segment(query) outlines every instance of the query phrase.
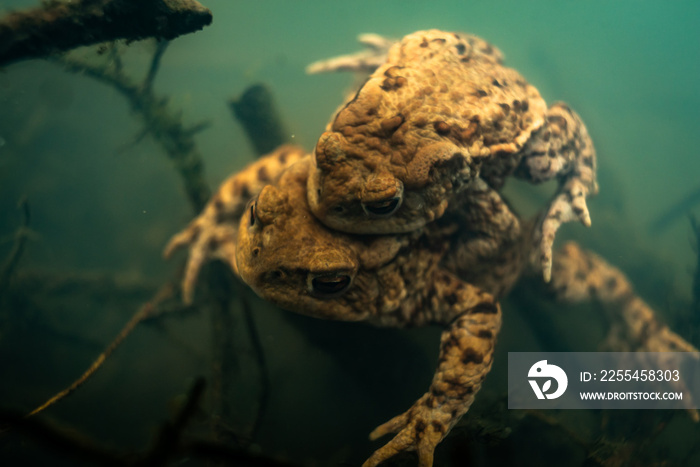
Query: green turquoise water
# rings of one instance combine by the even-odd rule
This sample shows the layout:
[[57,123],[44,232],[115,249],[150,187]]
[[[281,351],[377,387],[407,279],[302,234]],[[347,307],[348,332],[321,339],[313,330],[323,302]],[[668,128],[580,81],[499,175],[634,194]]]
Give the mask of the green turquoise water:
[[[214,15],[213,25],[170,43],[154,85],[189,126],[208,119],[212,125],[195,138],[211,188],[256,157],[225,102],[258,81],[270,86],[293,141],[311,149],[331,114],[355,81],[349,74],[307,76],[303,68],[313,61],[358,50],[357,34],[370,31],[397,38],[416,30],[433,28],[474,33],[495,44],[505,54],[506,64],[519,70],[549,101],[567,101],[585,120],[598,151],[600,195],[590,202],[593,227],[565,226],[560,239],[574,238],[622,269],[668,325],[698,345],[698,319],[690,311],[692,274],[697,261],[687,214],[700,215],[700,200],[677,204],[700,189],[700,3],[694,0],[654,1],[300,1],[248,1],[202,0]],[[19,298],[0,299],[0,408],[26,411],[68,384],[84,370],[158,284],[176,275],[178,262],[161,258],[163,244],[193,217],[178,177],[162,149],[149,136],[132,145],[143,127],[120,93],[87,77],[67,73],[54,63],[33,59],[0,69],[0,262],[9,257],[22,215],[16,204],[25,196],[31,209],[30,236],[16,274],[43,273]],[[297,318],[254,299],[252,303],[270,371],[270,403],[254,445],[255,451],[307,465],[357,465],[381,444],[365,439],[373,427],[404,410],[428,387],[434,366],[439,330],[391,331]],[[700,431],[683,413],[558,413],[561,426],[503,409],[505,352],[553,346],[555,341],[537,341],[525,307],[516,297],[504,302],[504,326],[493,374],[455,438],[438,448],[437,465],[500,465],[598,465],[587,459],[597,435],[620,445],[605,444],[602,449],[638,452],[625,460],[633,465],[699,465],[700,454],[692,452]],[[210,376],[211,331],[209,315],[195,312],[153,325],[140,325],[102,370],[72,397],[46,414],[103,442],[124,449],[145,447],[157,426],[168,417],[168,401],[185,392],[196,375]],[[239,311],[234,314],[235,386],[228,395],[236,432],[246,434],[253,423],[259,390],[256,367]],[[573,350],[594,350],[603,332],[591,306],[552,309],[558,320],[557,342],[569,342]],[[0,437],[0,465],[40,464],[73,465],[73,461],[16,437]],[[125,72],[136,79],[145,75],[154,47],[150,42],[134,42],[125,50]],[[46,278],[113,277],[134,290],[126,297],[92,281],[53,282]],[[507,192],[526,211],[540,194],[517,185]],[[36,5],[31,0],[0,0],[0,13]],[[94,47],[74,51],[77,57],[100,60]],[[207,435],[206,422],[197,421],[200,434]],[[643,439],[652,439],[652,448],[639,448]]]

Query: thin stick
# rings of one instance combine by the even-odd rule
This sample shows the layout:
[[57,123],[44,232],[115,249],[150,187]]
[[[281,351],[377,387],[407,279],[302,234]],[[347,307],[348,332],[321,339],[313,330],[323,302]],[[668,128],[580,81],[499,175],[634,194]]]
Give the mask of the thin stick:
[[269,372],[264,351],[246,292],[239,286],[239,294],[241,306],[247,331],[250,337],[254,352],[253,353],[258,367],[259,375],[260,392],[257,413],[250,434],[250,439],[255,441],[268,405],[270,392],[270,385]]
[[15,242],[11,251],[0,273],[0,292],[3,292],[8,286],[14,272],[24,251],[29,232],[28,227],[31,219],[29,205],[26,197],[22,197],[19,203],[19,208],[22,212],[22,221],[20,226],[15,233]]
[[169,282],[160,288],[152,299],[141,307],[124,326],[117,336],[105,349],[82,375],[69,386],[52,397],[29,413],[26,417],[30,417],[39,413],[63,399],[71,394],[81,386],[101,367],[104,362],[117,348],[139,323],[155,314],[159,309],[158,305],[164,301],[174,296],[174,287]]

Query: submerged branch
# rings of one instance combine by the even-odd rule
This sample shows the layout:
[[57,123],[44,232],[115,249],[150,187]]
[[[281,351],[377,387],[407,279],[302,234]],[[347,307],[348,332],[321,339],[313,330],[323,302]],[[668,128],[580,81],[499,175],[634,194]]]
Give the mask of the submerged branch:
[[174,287],[170,284],[166,284],[160,288],[154,297],[140,308],[125,325],[117,336],[106,348],[82,375],[69,386],[53,396],[47,401],[30,412],[27,417],[35,415],[58,402],[71,394],[81,386],[101,367],[104,362],[117,348],[139,323],[156,314],[160,310],[159,305],[164,301],[174,296]]
[[172,465],[173,461],[190,458],[213,461],[221,461],[229,465],[239,465],[267,467],[293,467],[293,464],[257,455],[219,443],[206,441],[185,439],[185,430],[198,410],[205,387],[204,378],[198,378],[188,392],[187,399],[173,419],[162,426],[154,444],[149,450],[138,452],[124,452],[103,446],[84,434],[52,425],[39,419],[27,418],[19,414],[0,410],[0,423],[16,432],[28,437],[39,443],[71,458],[91,462],[103,466],[125,467],[130,466],[161,466]]
[[249,87],[237,98],[229,100],[229,107],[236,118],[243,127],[248,138],[258,156],[268,153],[285,143],[289,142],[288,133],[285,129],[275,105],[271,92],[265,84],[256,84]]
[[650,233],[656,235],[660,234],[671,226],[676,221],[684,217],[692,208],[700,203],[700,188],[698,188],[669,207],[665,212],[658,216],[654,221],[650,223],[649,228]]
[[239,287],[239,297],[245,323],[253,348],[254,357],[258,366],[260,391],[256,417],[253,423],[250,433],[250,439],[255,440],[257,436],[267,409],[270,393],[270,383],[269,372],[266,359],[265,354],[248,297],[242,287]]
[[15,242],[11,251],[5,263],[0,271],[0,293],[3,293],[7,288],[22,255],[29,235],[30,210],[26,196],[20,200],[18,208],[22,210],[22,222],[15,235]]
[[700,322],[700,223],[695,216],[690,216],[692,232],[695,237],[695,245],[696,263],[693,275],[692,287],[691,292],[692,296],[691,315],[695,317],[695,322]]
[[[98,444],[83,435],[76,434],[74,430],[64,429],[37,419],[30,419],[18,413],[6,411],[0,411],[0,423],[3,428],[23,435],[44,446],[51,448],[72,458],[94,463],[101,466],[113,466],[118,467],[127,465],[127,457],[113,450]],[[3,434],[7,434],[6,430]]]
[[169,40],[185,34],[200,30],[212,22],[212,12],[195,0],[81,0],[70,2],[49,1],[37,8],[13,12],[0,19],[0,67],[20,60],[42,57],[82,46],[121,39],[138,40],[152,37]]

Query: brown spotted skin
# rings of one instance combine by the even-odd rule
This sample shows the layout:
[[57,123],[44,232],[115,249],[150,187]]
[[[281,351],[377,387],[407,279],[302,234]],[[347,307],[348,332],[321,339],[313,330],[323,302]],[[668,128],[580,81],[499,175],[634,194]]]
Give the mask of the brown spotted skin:
[[[573,303],[595,301],[602,304],[608,318],[610,329],[603,345],[604,350],[618,352],[690,352],[695,356],[699,350],[664,324],[645,301],[635,294],[631,284],[622,272],[597,255],[581,248],[573,242],[568,242],[554,256],[552,281],[549,285],[555,298],[563,302]],[[684,400],[689,416],[696,422],[700,421],[700,413],[692,407],[696,404],[687,396]],[[691,393],[681,380],[674,385],[674,389],[687,395]],[[674,369],[670,365],[666,369]]]
[[489,186],[482,180],[477,180],[459,195],[455,207],[447,210],[446,214],[434,224],[440,226],[444,224],[456,229],[451,238],[450,250],[443,260],[444,267],[464,280],[481,288],[497,297],[501,297],[507,293],[520,276],[524,268],[529,264],[533,223],[521,221],[506,203],[498,192]]
[[[503,66],[501,51],[477,37],[429,29],[408,35],[390,49],[385,63],[375,70],[354,96],[338,112],[326,132],[320,137],[314,152],[315,168],[308,183],[308,200],[313,213],[326,225],[337,230],[353,233],[398,233],[412,231],[442,216],[455,197],[477,180],[482,180],[498,191],[508,176],[514,175],[536,183],[556,177],[561,186],[535,234],[545,278],[549,278],[552,242],[560,223],[576,219],[589,226],[590,220],[585,200],[587,195],[597,192],[595,151],[585,128],[576,114],[561,103],[549,108],[536,89],[514,70]],[[395,212],[388,214],[366,209],[394,197],[401,200]]]
[[612,326],[606,342],[606,347],[615,351],[673,352],[680,351],[697,353],[697,349],[662,323],[651,308],[635,293],[630,283],[622,272],[595,254],[584,250],[574,243],[569,241],[554,257],[552,282],[549,284],[557,300],[571,303],[597,301],[605,305]]
[[189,255],[182,283],[183,299],[187,304],[192,302],[196,280],[202,265],[209,260],[218,259],[228,263],[234,272],[236,271],[235,258],[235,242],[239,221],[248,201],[259,193],[263,187],[277,178],[287,168],[308,154],[301,147],[290,145],[283,145],[252,163],[244,169],[225,180],[200,214],[181,232],[172,237],[164,251],[164,255],[167,259],[175,251],[183,247],[189,247]]
[[[465,282],[445,269],[440,263],[449,249],[453,231],[445,222],[408,234],[388,236],[354,236],[330,230],[312,216],[304,195],[311,160],[305,159],[289,169],[275,184],[265,187],[251,206],[254,214],[242,216],[235,259],[240,277],[261,296],[286,309],[321,318],[351,321],[363,320],[377,325],[402,327],[435,324],[444,326],[438,366],[430,389],[408,411],[376,429],[370,437],[375,438],[394,432],[395,437],[375,453],[364,465],[375,466],[399,452],[417,450],[422,467],[431,466],[433,450],[470,406],[492,364],[493,351],[501,320],[500,308],[493,295]],[[335,284],[347,279],[347,287],[339,292],[325,293],[314,288],[314,281],[320,278]]]
[[437,445],[468,410],[492,365],[495,340],[501,325],[501,313],[499,305],[492,296],[465,282],[441,268],[435,273],[431,300],[438,322],[446,327],[442,334],[438,365],[428,392],[415,402],[410,409],[376,428],[369,436],[374,440],[387,434],[396,433],[395,438],[377,451],[364,463],[362,467],[374,467],[401,451],[417,451],[420,467],[432,467],[434,450]]
[[[240,196],[224,197],[225,212],[239,212],[240,226],[233,227],[213,221],[212,209],[206,209],[185,231],[190,249],[190,264],[215,258],[198,237],[213,238],[229,248],[220,250],[217,257],[227,262],[260,296],[290,310],[325,319],[369,322],[377,325],[398,327],[436,324],[444,326],[437,368],[430,389],[407,411],[372,431],[372,439],[394,432],[396,436],[371,456],[364,466],[376,466],[402,451],[417,451],[421,467],[431,466],[434,448],[467,411],[492,364],[493,350],[502,315],[496,299],[506,293],[529,264],[534,223],[522,222],[514,215],[499,193],[484,182],[472,184],[442,218],[408,234],[358,236],[330,230],[311,215],[305,194],[312,161],[298,150],[299,162],[286,169],[273,183],[259,190],[256,164],[227,180],[218,192],[231,192],[236,180],[252,180],[247,193],[261,192],[242,210]],[[554,274],[550,286],[556,299],[571,302],[598,300],[609,306],[613,329],[608,343],[616,350],[694,350],[690,344],[658,322],[652,310],[633,293],[626,278],[617,269],[570,243],[554,256]],[[317,278],[329,286],[330,290],[313,290]],[[185,290],[192,290],[196,274]]]

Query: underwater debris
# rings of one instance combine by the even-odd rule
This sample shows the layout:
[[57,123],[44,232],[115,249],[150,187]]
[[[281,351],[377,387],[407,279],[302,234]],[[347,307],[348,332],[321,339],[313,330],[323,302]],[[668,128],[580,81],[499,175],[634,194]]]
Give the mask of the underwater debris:
[[664,231],[676,221],[688,213],[692,208],[700,203],[700,188],[698,188],[669,207],[665,212],[661,214],[653,221],[649,225],[649,231],[651,234],[658,235]]
[[247,136],[258,156],[271,152],[277,147],[289,142],[288,133],[285,129],[274,103],[270,89],[265,84],[256,84],[249,87],[237,98],[231,99],[228,103],[232,112],[244,129]]
[[200,30],[212,22],[212,12],[195,0],[81,0],[70,2],[49,1],[37,8],[13,12],[0,19],[0,66],[5,66],[20,60],[42,57],[82,46],[121,39],[138,40],[152,37],[169,40],[185,34]]
[[194,141],[194,135],[208,126],[201,122],[189,128],[183,126],[181,114],[168,108],[168,98],[156,96],[152,88],[153,81],[158,71],[161,57],[169,43],[160,41],[152,58],[148,73],[141,83],[135,82],[123,73],[119,51],[114,47],[106,64],[94,64],[68,57],[62,57],[56,60],[68,71],[83,74],[109,85],[126,97],[134,111],[142,117],[145,127],[136,139],[137,142],[146,134],[150,134],[163,148],[174,164],[184,184],[185,190],[191,205],[196,212],[200,211],[210,196],[210,189],[204,178],[202,158]]
[[696,263],[693,275],[692,287],[691,292],[692,296],[691,309],[691,314],[695,319],[695,323],[700,323],[700,223],[695,216],[691,215],[690,220],[692,231],[695,238],[694,246],[694,250],[696,257]]
[[24,251],[27,239],[30,235],[30,231],[28,228],[30,220],[30,211],[29,204],[25,196],[18,202],[18,207],[22,213],[22,221],[20,226],[14,234],[14,244],[12,249],[0,272],[0,296],[4,296],[4,292],[8,287],[22,255]]
[[82,375],[70,385],[27,414],[28,417],[38,414],[71,394],[81,386],[101,367],[104,362],[117,348],[139,323],[160,313],[162,308],[158,307],[161,303],[174,296],[174,288],[171,284],[167,283],[158,290],[153,298],[142,306],[131,318],[125,325],[116,337],[105,349]]
[[[124,73],[119,47],[111,43],[104,51],[107,55],[107,64],[97,65],[64,57],[57,60],[69,71],[84,74],[113,87],[128,99],[132,107],[144,120],[144,127],[133,144],[149,134],[163,147],[182,178],[189,201],[195,211],[199,211],[211,195],[203,175],[203,162],[192,136],[208,127],[208,122],[201,122],[187,129],[182,125],[180,113],[168,110],[166,98],[156,97],[152,87],[162,57],[168,46],[168,41],[159,41],[145,77],[141,83],[134,82]],[[211,407],[213,415],[211,421],[215,440],[241,443],[241,439],[228,427],[233,417],[233,408],[227,396],[235,386],[236,349],[233,339],[235,326],[232,315],[232,298],[230,284],[237,281],[225,269],[214,266],[207,271],[208,297],[198,306],[209,309],[212,328],[213,377]],[[165,284],[152,300],[144,304],[84,374],[68,387],[31,413],[35,414],[59,401],[76,390],[94,373],[138,324],[158,314],[160,301],[171,298],[174,292],[170,284]],[[263,350],[248,301],[248,292],[239,287],[237,295],[259,373],[260,394],[257,410],[248,438],[255,439],[268,404],[270,389],[268,371]],[[258,88],[255,99],[246,101],[246,115],[257,115],[242,126],[251,140],[265,132],[284,139],[282,120],[276,115],[270,91],[265,88],[263,95]]]
[[228,465],[241,465],[267,467],[293,467],[294,464],[257,455],[219,443],[192,439],[186,435],[186,430],[199,410],[205,387],[205,379],[200,377],[191,386],[186,399],[172,419],[161,426],[150,448],[137,453],[109,448],[95,441],[88,436],[71,429],[59,427],[34,418],[29,418],[13,412],[0,411],[0,425],[6,429],[0,432],[5,435],[16,433],[29,437],[39,443],[71,458],[92,462],[102,466],[126,467],[131,466],[161,466],[172,465],[173,461],[187,459],[224,462]]
[[[167,110],[167,98],[157,98],[152,89],[152,84],[159,68],[160,60],[169,43],[161,40],[158,44],[145,79],[140,83],[136,83],[124,74],[119,47],[112,43],[104,51],[107,55],[108,65],[96,65],[64,57],[58,60],[68,71],[79,72],[112,86],[129,100],[132,107],[144,120],[144,129],[139,138],[151,133],[174,162],[176,167],[183,180],[191,204],[196,211],[209,198],[209,189],[203,177],[203,164],[192,136],[206,127],[209,123],[201,123],[187,129],[181,124],[181,114]],[[235,358],[237,350],[234,346],[233,335],[234,323],[231,303],[234,296],[230,288],[232,280],[229,272],[213,267],[207,271],[207,297],[196,307],[210,310],[213,331],[212,344],[214,357],[212,411],[214,415],[211,419],[214,435],[217,440],[235,441],[239,445],[244,445],[237,435],[229,428],[233,415],[231,404],[227,396],[234,386]],[[160,306],[178,294],[174,285],[167,283],[160,287],[151,300],[142,305],[113,340],[82,375],[69,386],[32,411],[29,415],[37,414],[74,392],[93,375],[139,323],[153,319],[177,309],[192,309],[191,305],[171,306]],[[261,343],[245,296],[243,292],[239,296],[244,314],[246,329],[249,333],[260,375],[261,395],[257,414],[249,438],[253,439],[258,429],[269,398],[269,380]],[[221,450],[217,445],[212,445],[217,452]],[[278,465],[252,463],[249,465]],[[206,446],[201,444],[202,449],[207,452]]]

